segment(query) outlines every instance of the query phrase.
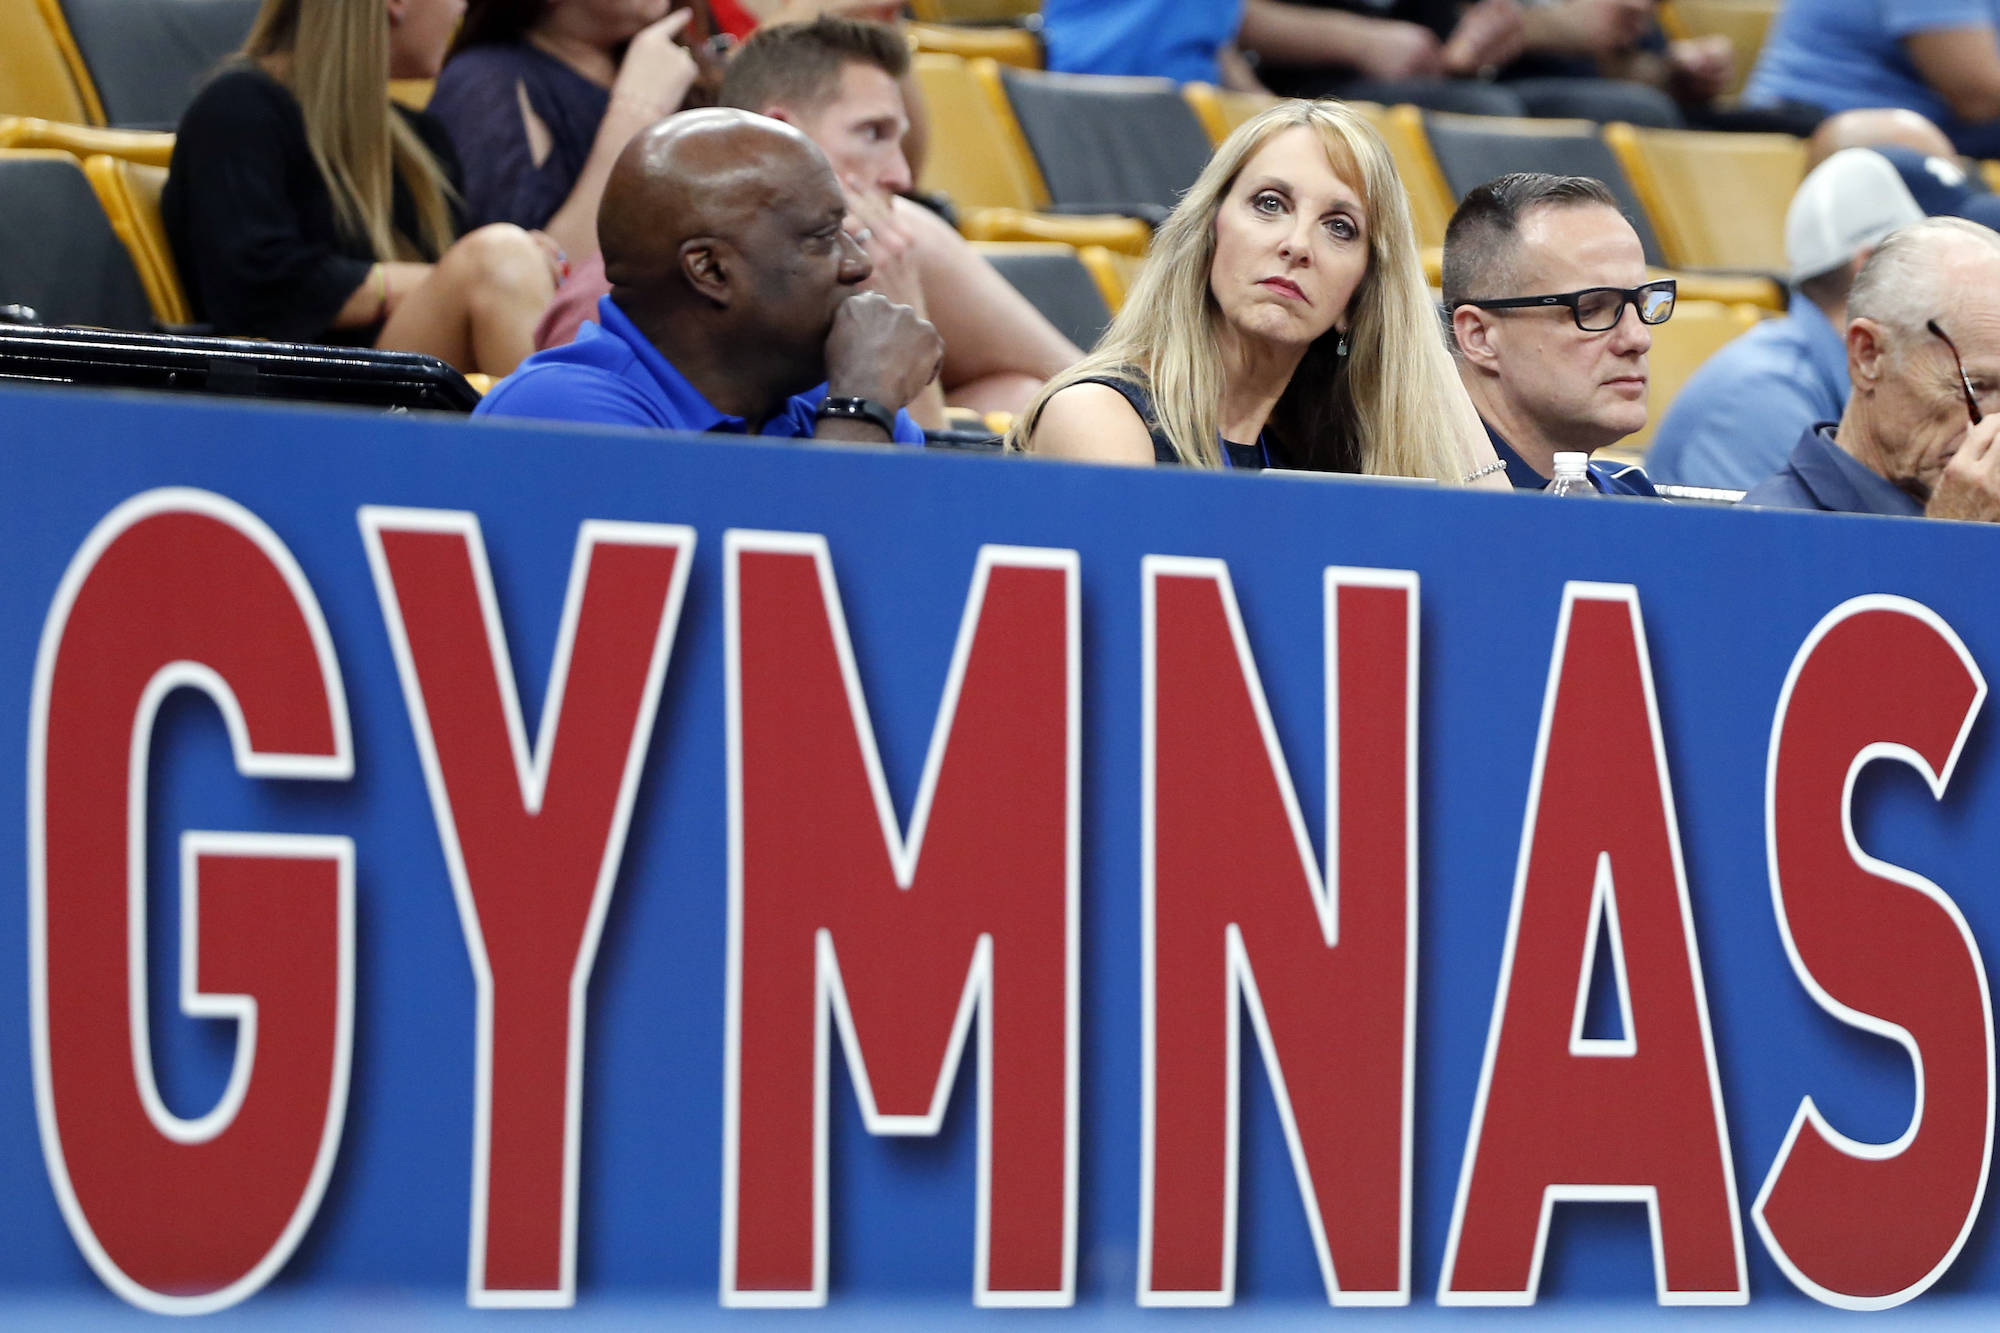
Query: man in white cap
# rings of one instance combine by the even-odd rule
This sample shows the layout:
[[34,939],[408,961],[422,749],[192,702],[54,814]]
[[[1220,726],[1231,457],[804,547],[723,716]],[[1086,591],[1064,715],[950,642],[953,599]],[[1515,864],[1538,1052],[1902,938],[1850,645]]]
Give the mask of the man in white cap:
[[2000,224],[2000,198],[1977,188],[1955,161],[1895,145],[1840,150],[1816,167],[1797,190],[1787,215],[1786,250],[1794,290],[1787,316],[1758,325],[1717,352],[1684,385],[1663,419],[1644,463],[1655,482],[1745,489],[1780,469],[1801,433],[1816,423],[1838,421],[1850,393],[1845,336],[1849,290],[1870,250],[1890,231],[1931,214],[1966,217],[1988,225]]

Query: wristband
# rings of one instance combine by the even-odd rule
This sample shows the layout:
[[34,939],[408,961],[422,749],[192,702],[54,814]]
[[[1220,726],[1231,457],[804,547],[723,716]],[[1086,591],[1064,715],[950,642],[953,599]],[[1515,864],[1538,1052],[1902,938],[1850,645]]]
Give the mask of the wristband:
[[895,440],[896,415],[888,408],[877,401],[861,397],[828,395],[823,401],[816,414],[817,419],[859,421],[867,422],[880,428],[888,439]]

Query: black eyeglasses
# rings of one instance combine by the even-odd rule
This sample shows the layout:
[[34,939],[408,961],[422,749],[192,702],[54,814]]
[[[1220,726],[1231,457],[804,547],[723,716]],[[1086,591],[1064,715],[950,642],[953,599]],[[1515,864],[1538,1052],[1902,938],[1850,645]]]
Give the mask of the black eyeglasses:
[[1608,331],[1616,327],[1627,303],[1633,307],[1642,323],[1656,326],[1671,317],[1676,303],[1676,280],[1667,279],[1632,288],[1594,287],[1566,293],[1494,299],[1476,299],[1460,301],[1455,305],[1491,310],[1555,307],[1567,307],[1579,329],[1588,332]]
[[1977,399],[1963,365],[1962,360],[1952,340],[1945,333],[1935,319],[1929,319],[1926,324],[1927,330],[1943,342],[1952,354],[1960,385],[1965,396],[1965,401],[1971,423],[1976,426],[1983,420],[1983,414],[1978,406]]

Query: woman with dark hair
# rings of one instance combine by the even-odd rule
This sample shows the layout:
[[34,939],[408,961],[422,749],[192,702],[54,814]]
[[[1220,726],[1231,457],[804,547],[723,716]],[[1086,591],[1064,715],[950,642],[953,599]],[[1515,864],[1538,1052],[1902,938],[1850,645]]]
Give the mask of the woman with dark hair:
[[459,0],[266,0],[239,55],[203,88],[182,118],[161,203],[164,226],[197,317],[226,334],[360,344],[432,354],[463,370],[504,375],[531,350],[534,321],[551,296],[560,262],[553,243],[515,226],[488,226],[459,238],[457,164],[449,140],[435,120],[391,104],[387,80],[435,76],[460,10]]
[[696,61],[677,40],[691,16],[685,8],[666,13],[668,0],[473,0],[428,108],[448,129],[464,167],[466,211],[475,223],[507,222],[547,232],[575,260],[597,253],[597,207],[616,156],[638,131],[679,109],[696,77]]

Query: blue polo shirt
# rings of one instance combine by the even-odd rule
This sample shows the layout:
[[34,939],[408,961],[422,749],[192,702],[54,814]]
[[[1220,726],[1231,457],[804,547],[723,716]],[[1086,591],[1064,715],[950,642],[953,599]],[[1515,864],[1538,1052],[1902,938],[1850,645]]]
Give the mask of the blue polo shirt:
[[[1634,463],[1609,465],[1591,461],[1587,467],[1595,490],[1607,494],[1660,498],[1645,471]],[[1517,490],[1545,490],[1551,481],[1537,472],[1489,425],[1481,420],[1511,485]]]
[[1751,488],[1739,503],[1750,506],[1920,517],[1925,507],[1914,497],[1855,459],[1834,440],[1835,423],[1822,423],[1806,429],[1782,470]]
[[1813,424],[1840,418],[1850,392],[1843,336],[1813,302],[1794,292],[1787,316],[1759,323],[1712,355],[1678,392],[1646,454],[1646,470],[1660,482],[1747,490],[1784,466],[1792,445]]
[[1963,28],[2000,28],[2000,0],[1795,0],[1782,6],[1743,94],[1746,103],[1765,104],[1788,100],[1811,104],[1830,112],[1862,107],[1900,107],[1916,111],[1937,122],[1963,151],[1992,156],[1993,127],[1957,123],[1943,98],[1928,86],[1900,43],[1914,33]]
[[[609,295],[599,300],[597,323],[585,323],[572,343],[532,354],[511,374],[498,382],[476,407],[473,415],[643,427],[698,433],[749,434],[747,422],[717,409],[651,345]],[[766,437],[805,438],[814,434],[817,409],[828,391],[824,384],[791,398],[756,432]],[[897,443],[923,445],[923,431],[905,412],[898,411],[894,438]]]
[[1241,18],[1242,0],[1045,0],[1040,14],[1050,70],[1085,74],[1163,76],[1182,82],[1220,83],[1219,49],[1235,40]]

